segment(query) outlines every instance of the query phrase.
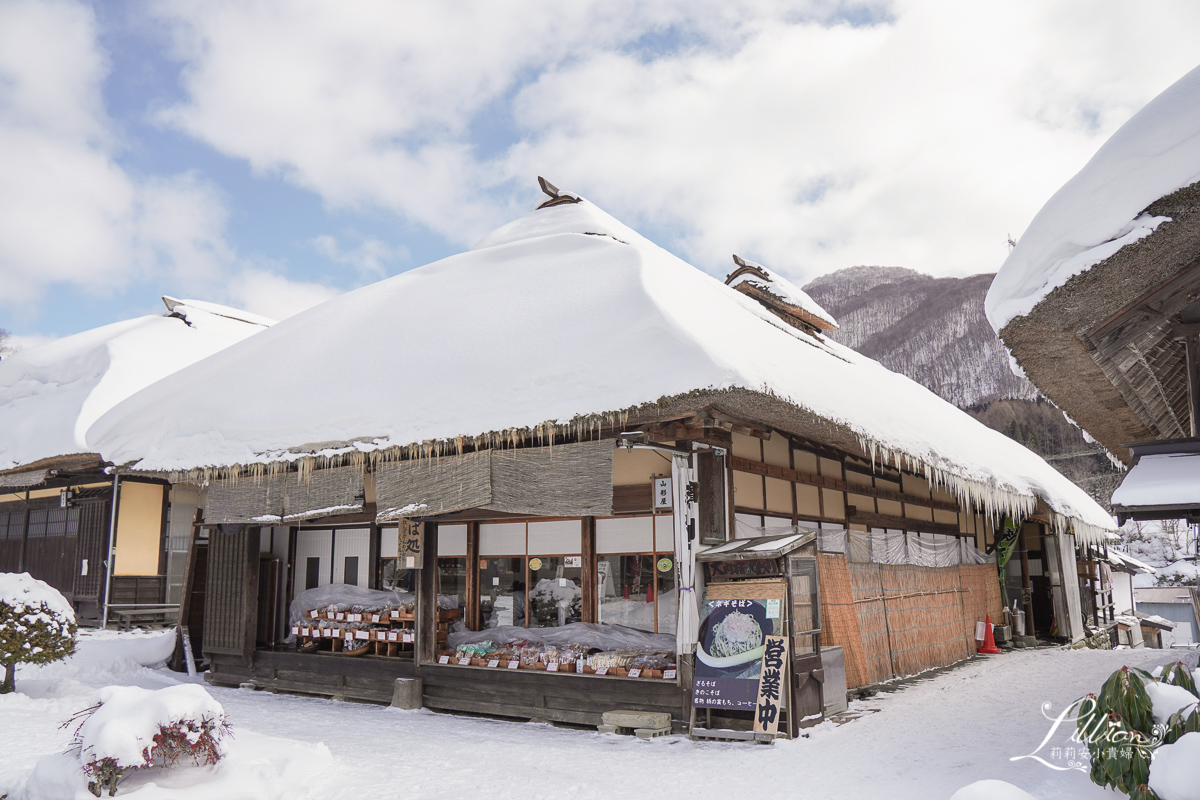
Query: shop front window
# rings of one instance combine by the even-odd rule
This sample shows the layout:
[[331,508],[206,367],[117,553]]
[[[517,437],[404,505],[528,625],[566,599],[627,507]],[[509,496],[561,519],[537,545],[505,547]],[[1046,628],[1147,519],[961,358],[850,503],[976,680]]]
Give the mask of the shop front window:
[[480,557],[479,566],[480,588],[480,614],[484,627],[513,626],[526,626],[526,606],[525,557]]
[[555,627],[582,620],[582,556],[531,556],[528,561],[528,584],[532,587],[529,599],[529,609],[530,627]]
[[438,577],[438,608],[457,608],[459,612],[459,619],[465,618],[466,578],[467,563],[465,558],[447,558],[439,557],[437,561]]
[[675,632],[677,603],[676,566],[674,562],[672,519],[669,515],[597,519],[596,538],[597,560],[597,609],[599,622],[622,625],[650,632],[671,633]]

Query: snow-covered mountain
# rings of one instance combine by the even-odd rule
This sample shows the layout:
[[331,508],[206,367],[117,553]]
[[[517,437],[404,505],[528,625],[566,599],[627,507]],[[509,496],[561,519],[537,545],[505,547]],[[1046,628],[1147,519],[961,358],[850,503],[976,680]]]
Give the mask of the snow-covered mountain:
[[862,266],[843,269],[818,278],[802,288],[839,321],[840,329],[830,337],[921,383],[984,423],[1035,451],[1096,500],[1106,506],[1122,474],[1114,470],[1100,447],[1084,440],[1082,434],[1025,379],[1012,374],[1005,349],[984,315],[984,298],[994,275],[984,274],[962,278],[936,278],[907,268]]
[[803,289],[838,320],[840,328],[832,338],[925,385],[945,399],[965,409],[1003,398],[1034,400],[1039,394],[1030,382],[1011,373],[1004,348],[984,316],[984,297],[994,275],[984,274],[963,278],[936,278],[907,268],[862,266],[843,269],[818,278]]

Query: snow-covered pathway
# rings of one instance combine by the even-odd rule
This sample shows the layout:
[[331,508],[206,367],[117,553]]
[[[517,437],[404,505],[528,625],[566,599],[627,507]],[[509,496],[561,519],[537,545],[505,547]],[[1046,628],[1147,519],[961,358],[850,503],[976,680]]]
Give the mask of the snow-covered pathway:
[[[785,792],[812,798],[859,798],[885,792],[889,798],[947,798],[962,786],[984,778],[998,778],[1020,786],[1042,800],[1057,797],[1114,797],[1092,785],[1082,771],[1055,771],[1030,759],[1014,762],[1008,758],[1034,751],[1052,726],[1041,712],[1045,702],[1053,714],[1098,685],[1123,663],[1151,668],[1181,654],[1150,650],[1109,652],[1044,650],[1013,653],[978,661],[851,707],[879,710],[840,727],[828,723],[811,730],[809,738],[767,746],[693,742],[679,736],[647,741],[550,726],[433,714],[242,690],[210,689],[224,706],[236,734],[221,768],[199,770],[151,785],[128,784],[118,797],[454,798],[499,795],[526,799],[590,796],[636,797],[665,794],[703,798]],[[173,682],[174,674],[142,668],[77,670],[65,664],[30,672],[18,689],[30,692],[0,699],[0,789],[21,797],[20,786],[40,757],[61,750],[68,738],[58,723],[90,702],[90,687],[117,682],[153,686]],[[50,786],[40,779],[29,782],[29,791]],[[42,769],[61,768],[62,762],[46,761]],[[1066,730],[1055,739],[1065,744]]]

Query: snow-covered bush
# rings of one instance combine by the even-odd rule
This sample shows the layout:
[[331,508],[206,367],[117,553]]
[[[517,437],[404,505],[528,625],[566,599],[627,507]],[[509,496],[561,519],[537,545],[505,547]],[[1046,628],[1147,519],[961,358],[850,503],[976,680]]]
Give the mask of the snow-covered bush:
[[18,663],[46,664],[66,657],[74,653],[76,628],[74,612],[69,602],[54,588],[26,573],[0,573],[0,666],[4,666],[4,675],[0,687],[0,694],[15,692],[15,670]]
[[87,788],[98,797],[106,787],[110,796],[115,795],[119,779],[131,771],[152,768],[215,764],[221,757],[220,741],[229,731],[223,708],[207,691],[193,683],[153,690],[124,686],[108,686],[99,691],[99,702],[68,720],[64,727],[78,722],[73,741],[85,773],[91,780]]
[[1196,709],[1200,700],[1194,676],[1181,661],[1165,666],[1157,676],[1135,668],[1124,667],[1117,671],[1106,681],[1098,695],[1090,694],[1080,701],[1077,725],[1079,738],[1088,744],[1091,758],[1091,779],[1098,785],[1117,789],[1135,800],[1162,800],[1150,786],[1151,762],[1156,750],[1165,745],[1172,745],[1190,733],[1200,732],[1200,714]]

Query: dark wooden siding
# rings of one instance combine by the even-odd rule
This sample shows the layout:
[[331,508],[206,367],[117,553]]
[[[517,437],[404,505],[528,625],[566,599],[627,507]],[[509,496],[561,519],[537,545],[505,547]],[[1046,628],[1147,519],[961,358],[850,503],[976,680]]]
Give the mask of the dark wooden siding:
[[246,664],[250,663],[256,638],[257,618],[258,551],[260,531],[259,527],[245,527],[231,533],[214,530],[209,539],[204,618],[204,654],[223,654],[240,656]]
[[657,681],[576,675],[549,675],[543,672],[498,670],[494,669],[423,664],[420,668],[425,706],[434,709],[469,712],[497,716],[547,720],[588,725],[601,724],[603,712],[620,709],[668,712],[676,722],[685,720],[687,697],[683,689],[672,681]]
[[[82,617],[91,619],[98,618],[104,595],[105,581],[104,553],[106,548],[111,514],[111,500],[103,499],[79,503],[80,511],[76,558],[79,568],[75,570],[74,583],[74,594]],[[87,560],[88,570],[86,575],[82,574],[82,560]]]
[[113,605],[160,604],[164,602],[166,576],[114,576],[112,582],[111,602]]

